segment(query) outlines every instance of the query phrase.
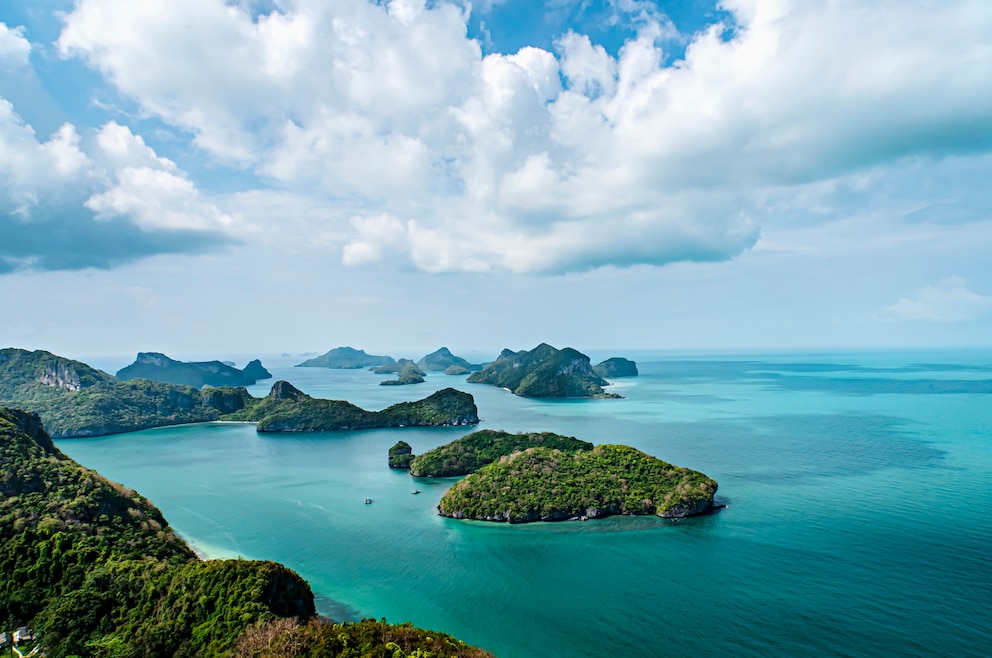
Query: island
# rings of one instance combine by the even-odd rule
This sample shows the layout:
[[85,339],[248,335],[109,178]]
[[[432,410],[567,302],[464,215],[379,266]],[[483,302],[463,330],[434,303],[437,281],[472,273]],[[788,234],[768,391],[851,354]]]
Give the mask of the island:
[[404,441],[399,441],[390,448],[388,452],[388,467],[395,469],[408,469],[411,461],[414,457],[412,447]]
[[456,364],[450,366],[444,370],[444,375],[466,375],[471,373],[473,371],[468,368]]
[[425,382],[424,373],[415,365],[411,361],[402,367],[398,374],[397,379],[380,381],[380,385],[405,385],[421,383]]
[[409,366],[414,368],[421,376],[425,375],[426,373],[419,369],[411,359],[402,358],[398,360],[388,362],[376,367],[371,368],[371,371],[376,374],[398,374],[405,368]]
[[607,392],[602,388],[610,383],[597,374],[591,366],[589,357],[571,348],[557,349],[543,342],[531,351],[513,352],[505,348],[496,360],[468,377],[467,382],[488,384],[504,388],[517,395],[528,397],[595,398],[620,398],[617,394]]
[[478,424],[479,420],[477,408],[472,395],[450,388],[442,389],[419,401],[397,403],[377,412],[364,410],[346,401],[312,398],[285,381],[277,381],[267,397],[225,417],[230,420],[246,420],[255,422],[257,432],[302,432],[404,427],[454,426]]
[[612,357],[592,367],[600,377],[607,378],[635,377],[639,374],[635,362],[626,358],[618,357]]
[[242,370],[246,378],[254,380],[255,382],[272,378],[272,374],[264,367],[259,359],[256,359],[249,362]]
[[451,367],[457,366],[468,372],[480,370],[482,366],[469,363],[468,361],[460,357],[453,355],[447,347],[442,347],[430,354],[426,355],[417,362],[417,366],[422,370],[427,372],[438,371],[445,371]]
[[[119,370],[116,374],[117,379],[123,381],[139,379],[196,387],[209,386],[245,386],[254,384],[259,379],[271,377],[258,360],[252,362],[250,370],[243,371],[219,361],[195,362],[180,362],[158,352],[139,352],[135,362]],[[264,377],[253,376],[264,372]]]
[[412,476],[421,477],[450,477],[467,475],[492,462],[519,451],[538,446],[569,453],[581,450],[590,450],[594,447],[592,443],[549,432],[511,433],[500,430],[491,430],[486,429],[474,432],[454,441],[417,456],[408,464]]
[[275,382],[267,397],[255,398],[243,387],[194,387],[138,379],[123,381],[83,363],[42,351],[31,351],[10,348],[0,350],[0,405],[19,407],[41,414],[51,436],[58,438],[92,437],[171,425],[221,420],[257,422],[259,431],[319,431],[335,429],[451,425],[467,425],[479,423],[477,410],[472,395],[448,388],[419,401],[400,403],[380,412],[365,411],[347,402],[313,399],[284,381]]
[[628,446],[618,445],[601,445],[589,450],[564,452],[545,447],[534,447],[509,455],[482,467],[455,484],[442,497],[438,509],[441,515],[453,518],[516,523],[605,517],[611,515],[655,515],[667,518],[679,518],[708,513],[713,509],[717,483],[700,472],[672,465]]
[[335,369],[359,369],[380,366],[394,361],[393,357],[371,355],[362,350],[349,347],[337,347],[322,355],[300,363],[295,367],[321,367]]
[[[0,567],[5,579],[0,591],[0,614],[9,628],[31,627],[39,653],[54,658],[101,655],[156,656],[202,656],[255,655],[254,650],[270,647],[278,655],[317,656],[343,655],[351,647],[362,647],[363,655],[412,655],[482,658],[492,655],[442,633],[371,619],[344,624],[317,617],[311,587],[297,573],[276,562],[239,559],[203,561],[172,529],[160,510],[140,495],[79,464],[57,449],[36,414],[0,407],[0,462],[5,466],[0,482],[4,513],[0,514]],[[279,647],[309,647],[306,653],[281,651]]]

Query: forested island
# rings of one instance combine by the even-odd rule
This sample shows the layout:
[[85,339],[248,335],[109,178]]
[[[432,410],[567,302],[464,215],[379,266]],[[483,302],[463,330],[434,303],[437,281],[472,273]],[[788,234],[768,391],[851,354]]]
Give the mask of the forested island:
[[442,371],[446,372],[452,368],[469,372],[480,370],[482,366],[469,363],[468,361],[451,353],[447,347],[441,347],[436,351],[424,356],[417,362],[417,366],[422,370],[427,372],[438,371]]
[[668,518],[677,518],[706,513],[712,509],[717,483],[700,472],[672,465],[628,446],[616,445],[601,445],[589,450],[566,452],[545,447],[534,447],[505,456],[482,467],[455,484],[443,495],[438,507],[440,515],[456,518],[515,523],[538,521],[556,521],[577,518],[597,518],[610,515],[656,515]]
[[225,420],[246,420],[255,422],[258,432],[299,432],[401,427],[468,425],[479,423],[478,410],[471,395],[450,388],[442,389],[419,401],[397,403],[377,412],[364,410],[346,401],[312,398],[283,380],[275,384],[267,397],[252,403],[240,411],[225,416]]
[[594,366],[593,369],[597,374],[604,378],[636,377],[639,373],[635,362],[625,358],[619,357],[612,357]]
[[459,439],[412,458],[408,465],[411,475],[419,477],[451,477],[467,475],[492,462],[512,453],[539,446],[566,452],[574,452],[580,450],[589,450],[594,447],[592,443],[549,432],[511,433],[500,430],[481,430],[469,434]]
[[0,572],[0,616],[10,628],[23,625],[35,628],[38,645],[49,658],[80,656],[268,656],[450,656],[481,657],[490,655],[448,635],[369,619],[350,624],[316,619],[313,592],[298,574],[275,562],[243,560],[200,560],[183,540],[173,533],[162,513],[142,496],[76,463],[56,448],[37,415],[0,407],[0,461],[4,466],[0,480]]
[[385,356],[369,355],[363,350],[350,347],[337,347],[320,356],[309,359],[297,365],[297,367],[319,367],[335,369],[357,369],[381,366],[395,361],[391,356]]
[[617,398],[622,396],[606,392],[602,387],[608,385],[608,381],[596,373],[591,366],[589,357],[571,348],[558,349],[543,343],[530,351],[514,352],[505,348],[496,360],[481,370],[469,376],[466,382],[488,384],[505,388],[518,396],[533,397]]
[[425,382],[424,374],[416,365],[411,362],[406,362],[400,369],[397,374],[397,378],[392,380],[383,380],[379,385],[407,385],[421,383]]
[[446,388],[418,402],[399,403],[379,412],[366,411],[347,402],[315,399],[302,393],[286,382],[277,382],[266,398],[253,398],[244,387],[198,388],[139,379],[123,381],[83,363],[41,351],[29,351],[11,348],[0,350],[0,405],[19,407],[41,414],[49,433],[56,438],[99,436],[163,426],[220,420],[240,420],[257,422],[259,431],[314,431],[340,429],[474,424],[478,422],[477,408],[471,395]]
[[257,359],[250,362],[243,371],[219,361],[195,362],[183,362],[172,359],[162,353],[148,352],[139,352],[135,362],[119,370],[116,374],[117,379],[124,381],[135,379],[142,379],[159,382],[197,387],[207,386],[246,386],[255,384],[258,380],[270,378],[272,376]]

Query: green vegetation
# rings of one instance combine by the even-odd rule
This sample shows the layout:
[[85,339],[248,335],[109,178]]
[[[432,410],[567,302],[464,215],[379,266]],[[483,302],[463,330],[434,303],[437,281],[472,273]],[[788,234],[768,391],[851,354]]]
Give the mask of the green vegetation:
[[581,450],[590,450],[594,447],[592,443],[548,432],[513,434],[498,430],[479,430],[443,446],[434,449],[415,457],[409,465],[411,475],[423,477],[449,477],[466,475],[504,456],[530,448],[540,446],[569,453]]
[[466,375],[471,373],[472,371],[469,369],[459,365],[451,365],[444,370],[444,374],[449,375]]
[[517,352],[504,350],[497,360],[468,377],[467,382],[489,384],[505,388],[518,395],[529,397],[621,397],[615,394],[605,392],[602,387],[609,383],[594,372],[587,356],[571,348],[558,349],[543,343],[533,350]]
[[0,351],[0,405],[16,406],[40,414],[53,437],[60,438],[98,436],[162,426],[218,420],[257,421],[259,431],[314,431],[414,426],[465,425],[479,423],[473,396],[448,388],[420,401],[396,404],[380,412],[367,411],[347,402],[313,399],[283,381],[276,382],[267,398],[254,398],[242,387],[197,388],[144,380],[118,381],[112,376],[81,363],[43,352],[8,349]]
[[388,464],[390,468],[402,469],[406,469],[410,467],[410,463],[414,457],[411,446],[404,441],[399,441],[390,448],[388,452]]
[[286,381],[276,383],[267,397],[236,414],[227,415],[226,419],[255,421],[259,432],[289,432],[347,430],[392,427],[466,425],[479,423],[477,408],[471,395],[449,388],[437,392],[419,401],[398,403],[378,412],[365,410],[345,401],[317,399],[304,394]]
[[[209,386],[241,386],[252,385],[259,379],[271,377],[258,360],[252,361],[251,369],[243,371],[219,361],[197,362],[182,362],[174,360],[161,353],[138,353],[135,362],[118,371],[116,375],[118,379],[124,381],[138,379],[196,387]],[[257,378],[252,374],[265,375]]]
[[341,624],[315,619],[314,598],[308,584],[288,568],[272,561],[223,560],[201,561],[171,529],[161,513],[145,498],[79,465],[59,451],[45,432],[37,415],[0,407],[0,574],[0,619],[8,629],[23,625],[33,627],[48,658],[93,657],[103,658],[269,656],[490,656],[444,634],[372,620]]
[[388,356],[369,355],[362,350],[357,350],[350,347],[337,347],[322,355],[308,360],[297,365],[297,367],[322,367],[336,369],[355,369],[380,366],[387,363],[391,363],[395,360]]
[[435,371],[446,371],[448,368],[456,366],[462,368],[467,372],[479,370],[480,366],[471,364],[466,360],[460,357],[453,355],[446,347],[442,347],[432,353],[425,356],[416,363],[420,369],[428,372]]
[[394,380],[387,380],[380,382],[380,385],[404,385],[422,383],[425,381],[424,374],[417,366],[411,362],[405,364],[400,370],[398,374],[398,378]]
[[635,377],[639,375],[635,362],[621,357],[614,357],[605,360],[597,365],[593,366],[593,370],[600,376],[604,378]]
[[467,645],[447,634],[415,628],[410,624],[389,625],[383,620],[367,619],[353,623],[331,624],[314,621],[303,624],[288,619],[254,625],[242,637],[238,644],[236,656],[248,658],[493,658],[491,653]]
[[255,382],[272,378],[272,374],[262,365],[259,359],[251,360],[242,370],[245,377],[249,378]]
[[630,447],[619,445],[601,445],[591,450],[568,453],[544,447],[532,448],[506,456],[478,470],[452,486],[440,500],[439,511],[443,516],[494,521],[520,522],[561,520],[580,516],[597,517],[615,514],[656,515],[668,517],[680,517],[703,513],[711,509],[717,483],[700,472],[672,465]]
[[313,595],[298,575],[275,563],[237,560],[201,562],[172,531],[160,511],[139,495],[75,463],[55,448],[37,416],[3,408],[0,412],[0,458],[4,466],[0,489],[0,573],[0,617],[8,628],[24,624],[35,627],[49,657],[76,656],[124,656],[223,655],[249,624],[287,617],[313,617]]

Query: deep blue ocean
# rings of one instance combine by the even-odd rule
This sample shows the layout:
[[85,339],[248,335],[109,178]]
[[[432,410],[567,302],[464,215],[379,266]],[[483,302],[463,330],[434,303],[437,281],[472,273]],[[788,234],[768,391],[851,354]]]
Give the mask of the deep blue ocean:
[[639,518],[519,525],[457,521],[436,516],[436,503],[453,480],[417,480],[386,467],[387,448],[402,438],[418,453],[448,442],[478,428],[403,429],[259,436],[252,425],[215,423],[153,430],[96,439],[59,441],[59,447],[79,462],[144,494],[160,507],[173,527],[204,556],[279,560],[309,580],[322,613],[337,619],[383,618],[447,632],[505,658],[545,656],[992,656],[992,351],[771,354],[621,354],[637,360],[641,376],[615,381],[622,400],[543,401],[516,397],[505,391],[437,373],[415,386],[381,387],[382,374],[290,367],[303,358],[262,358],[275,377],[249,389],[264,396],[275,379],[286,379],[312,396],[348,400],[372,410],[451,386],[475,395],[484,428],[559,432],[597,443],[626,443],[670,462],[702,471],[719,482],[718,499],[728,507],[711,516],[678,521]]

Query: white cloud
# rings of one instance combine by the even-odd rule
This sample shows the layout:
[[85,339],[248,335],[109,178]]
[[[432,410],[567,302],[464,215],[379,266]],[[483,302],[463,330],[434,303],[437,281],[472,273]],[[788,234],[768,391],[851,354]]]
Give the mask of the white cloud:
[[960,277],[947,277],[935,284],[921,288],[914,297],[903,298],[884,309],[892,315],[902,318],[943,323],[952,323],[969,321],[992,312],[992,296],[980,295],[968,289],[966,280]]
[[[466,10],[451,3],[288,0],[259,18],[220,0],[181,0],[149,6],[124,0],[80,0],[67,18],[58,44],[63,55],[80,57],[150,115],[190,132],[204,152],[275,180],[282,189],[334,209],[303,237],[335,232],[333,244],[348,265],[405,258],[425,271],[569,271],[601,266],[731,258],[754,245],[771,198],[778,209],[793,207],[815,187],[825,196],[820,215],[830,219],[837,190],[854,189],[868,197],[879,189],[873,172],[908,158],[938,158],[987,152],[992,144],[992,15],[985,0],[957,0],[940,3],[853,3],[846,0],[724,0],[735,19],[735,37],[725,42],[723,24],[693,37],[683,61],[666,66],[662,48],[674,36],[671,24],[643,3],[625,0],[616,9],[636,18],[639,33],[613,57],[582,34],[565,34],[552,53],[535,48],[482,57],[479,44],[466,37]],[[106,209],[126,206],[105,198]]]
[[31,50],[31,44],[23,37],[24,27],[20,26],[12,28],[0,21],[0,66],[28,66],[28,60]]

